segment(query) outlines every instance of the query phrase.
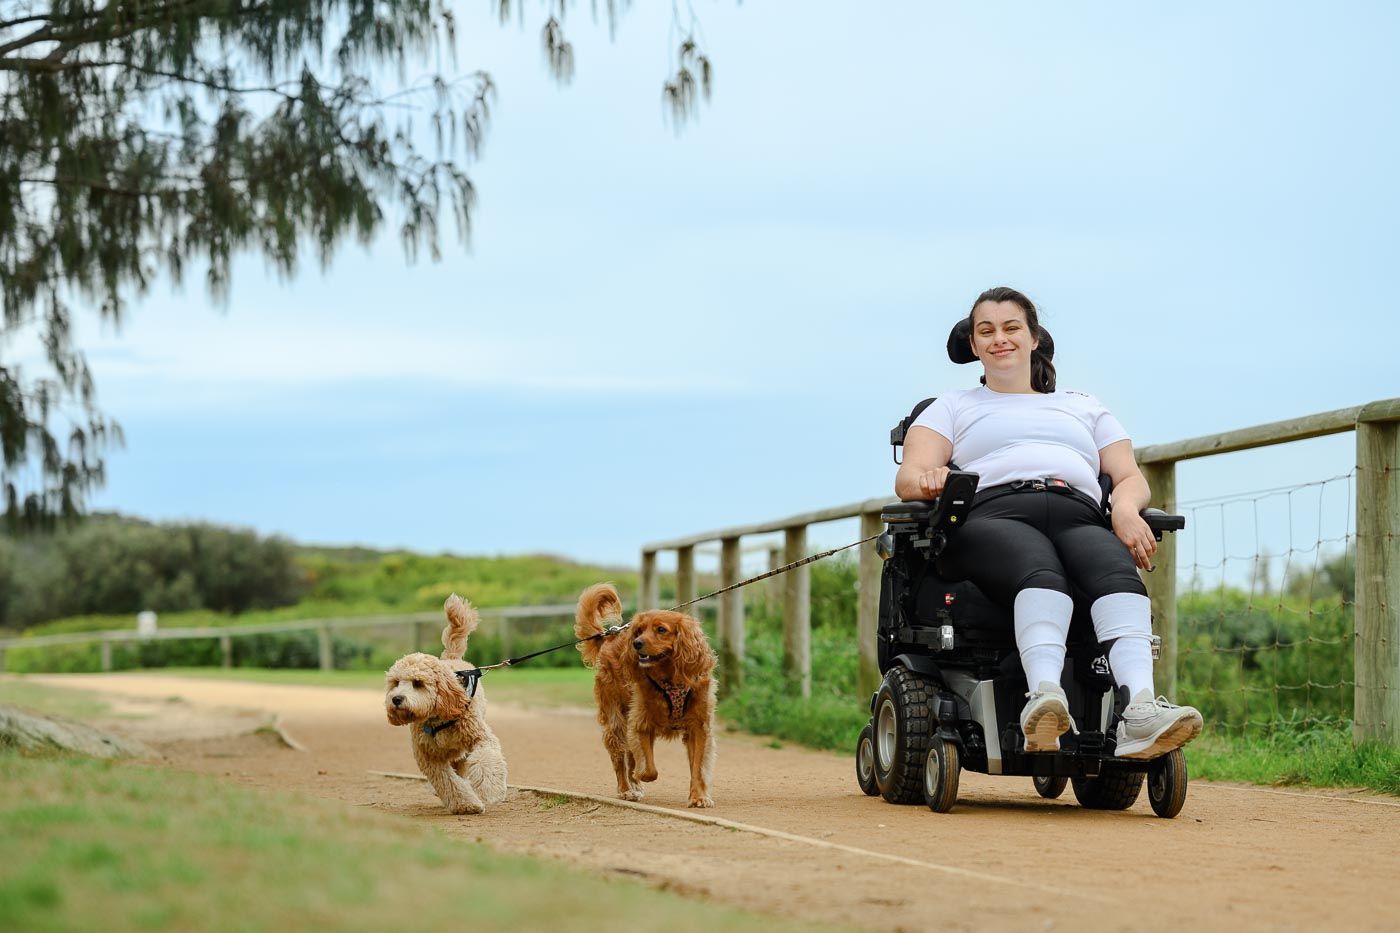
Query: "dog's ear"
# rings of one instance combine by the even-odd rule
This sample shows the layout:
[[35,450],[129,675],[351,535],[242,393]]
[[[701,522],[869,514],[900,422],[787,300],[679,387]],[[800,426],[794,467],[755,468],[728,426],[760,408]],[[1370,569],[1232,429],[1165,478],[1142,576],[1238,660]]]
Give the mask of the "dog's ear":
[[715,657],[705,637],[699,622],[691,616],[682,616],[676,630],[673,654],[673,678],[688,687],[695,688],[711,673],[715,664]]
[[453,671],[446,665],[435,665],[434,687],[435,697],[433,717],[446,720],[461,718],[466,713],[468,704],[467,694]]

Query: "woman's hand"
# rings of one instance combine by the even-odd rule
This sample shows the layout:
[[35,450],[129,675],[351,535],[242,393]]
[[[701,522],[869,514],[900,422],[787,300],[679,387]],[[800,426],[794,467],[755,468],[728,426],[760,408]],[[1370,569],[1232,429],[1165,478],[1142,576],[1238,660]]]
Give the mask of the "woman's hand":
[[1112,511],[1112,525],[1115,534],[1128,548],[1135,563],[1140,569],[1152,570],[1151,559],[1157,549],[1157,542],[1149,527],[1135,509],[1115,506]]
[[934,499],[939,495],[946,484],[946,479],[951,469],[945,466],[922,472],[918,478],[919,499]]

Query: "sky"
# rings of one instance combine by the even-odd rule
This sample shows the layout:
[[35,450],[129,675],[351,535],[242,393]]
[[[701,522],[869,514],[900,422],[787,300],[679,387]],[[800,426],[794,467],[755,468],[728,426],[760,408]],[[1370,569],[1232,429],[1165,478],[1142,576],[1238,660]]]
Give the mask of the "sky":
[[[548,77],[535,18],[501,27],[486,1],[457,5],[459,70],[488,69],[499,88],[485,145],[469,170],[479,195],[469,247],[447,239],[441,262],[407,260],[391,223],[369,248],[347,242],[324,271],[313,260],[287,281],[255,254],[237,260],[229,300],[216,304],[193,275],[181,289],[161,283],[135,305],[119,332],[86,315],[77,330],[95,371],[101,404],[127,434],[91,506],[163,520],[203,519],[311,542],[478,554],[541,552],[635,567],[641,544],[893,493],[888,430],[918,399],[975,384],[979,372],[946,359],[946,332],[984,288],[1007,283],[1031,295],[1055,339],[1060,385],[1097,394],[1141,447],[1400,396],[1393,286],[1400,205],[1398,108],[1400,7],[1387,3],[1188,3],[700,2],[693,8],[716,73],[713,97],[681,133],[666,118],[659,91],[673,57],[672,4],[640,2],[623,15],[613,37],[580,6],[565,26],[575,45],[576,78],[562,87]],[[1352,469],[1355,438],[1350,434],[1180,465],[1178,496],[1183,503],[1324,480]],[[1274,496],[1252,526],[1278,538],[1293,513]],[[814,546],[854,541],[852,523],[812,529]],[[1303,508],[1346,526],[1345,493]]]

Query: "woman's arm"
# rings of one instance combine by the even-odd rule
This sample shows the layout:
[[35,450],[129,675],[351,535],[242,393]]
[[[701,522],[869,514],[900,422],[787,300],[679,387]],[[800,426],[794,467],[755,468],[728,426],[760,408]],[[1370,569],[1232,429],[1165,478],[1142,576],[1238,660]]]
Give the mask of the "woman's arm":
[[918,425],[909,427],[904,446],[904,460],[897,473],[895,485],[896,495],[902,500],[925,500],[935,498],[942,490],[949,470],[947,465],[952,458],[952,446],[950,441],[934,430]]
[[1112,479],[1112,524],[1115,534],[1129,549],[1137,566],[1146,569],[1151,569],[1151,558],[1157,549],[1157,542],[1149,527],[1138,513],[1150,503],[1150,488],[1135,460],[1130,439],[1125,439],[1111,444],[1099,451],[1101,470]]

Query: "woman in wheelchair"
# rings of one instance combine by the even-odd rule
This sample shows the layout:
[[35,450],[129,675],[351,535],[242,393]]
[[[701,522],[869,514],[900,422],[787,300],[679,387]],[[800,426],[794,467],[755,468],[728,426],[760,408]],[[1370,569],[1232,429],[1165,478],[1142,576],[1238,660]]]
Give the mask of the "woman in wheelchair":
[[[1154,759],[1199,736],[1204,722],[1198,711],[1154,696],[1150,602],[1136,568],[1150,569],[1157,539],[1139,513],[1149,502],[1149,487],[1134,459],[1131,442],[1119,422],[1092,395],[1057,389],[1051,338],[1039,325],[1035,304],[1015,289],[996,287],[978,296],[966,321],[967,347],[960,346],[961,324],[948,348],[958,362],[980,361],[985,373],[978,388],[943,394],[914,420],[904,439],[905,458],[897,474],[895,492],[902,500],[935,499],[943,489],[951,466],[981,475],[966,522],[943,557],[940,569],[954,579],[969,579],[999,604],[1012,606],[1015,640],[1030,691],[1020,718],[1026,752],[1059,750],[1059,737],[1075,726],[1060,682],[1073,609],[1071,583],[1091,600],[1090,613],[1097,639],[1106,646],[1113,679],[1132,697],[1117,728],[1116,753],[1119,758]],[[1111,527],[1104,520],[1098,474],[1112,479]]]

